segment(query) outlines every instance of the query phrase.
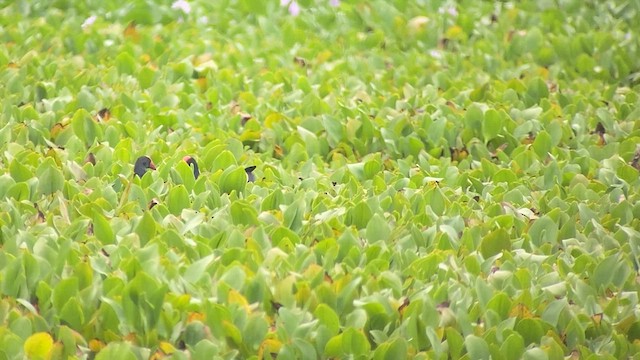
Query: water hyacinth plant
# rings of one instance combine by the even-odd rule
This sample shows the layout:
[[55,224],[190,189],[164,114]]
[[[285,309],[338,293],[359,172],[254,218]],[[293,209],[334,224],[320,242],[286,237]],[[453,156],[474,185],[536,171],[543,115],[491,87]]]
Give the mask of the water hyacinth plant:
[[571,0],[499,2],[339,0],[118,2],[109,0],[97,2],[12,2],[1,6],[0,100],[0,359],[343,359],[522,359],[628,359],[640,354],[640,212],[639,31],[637,2],[620,0],[583,3]]

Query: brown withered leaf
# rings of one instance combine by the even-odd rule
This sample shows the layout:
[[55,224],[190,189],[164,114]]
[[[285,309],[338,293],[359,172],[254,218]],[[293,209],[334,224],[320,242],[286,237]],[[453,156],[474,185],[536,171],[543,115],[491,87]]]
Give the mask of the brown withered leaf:
[[325,271],[324,274],[324,280],[330,283],[333,283],[334,282],[333,278],[329,275],[329,273]]
[[148,207],[149,211],[150,210],[154,207],[159,204],[159,200],[155,198],[154,198],[149,202]]
[[301,67],[306,67],[307,65],[307,63],[305,59],[301,57],[295,56],[293,60],[295,64]]
[[408,297],[404,299],[402,303],[398,308],[397,311],[402,315],[407,307],[410,305],[410,300]]
[[243,127],[252,117],[251,115],[247,113],[243,113],[241,112],[240,114],[241,118],[241,123]]
[[282,159],[284,155],[284,151],[281,146],[280,146],[276,144],[274,147],[273,154],[274,157],[278,159]]
[[38,204],[36,203],[34,203],[34,207],[37,211],[37,222],[42,223],[43,223],[46,221],[44,213],[40,210]]
[[279,310],[283,305],[280,303],[273,300],[270,300],[270,302],[274,311],[276,312],[280,311]]
[[135,21],[131,21],[125,29],[123,33],[124,36],[127,37],[131,38],[134,40],[138,40],[139,38],[139,34],[136,28],[136,24]]
[[90,163],[95,166],[96,165],[96,161],[95,156],[92,152],[89,152],[85,158],[84,161],[84,163]]
[[638,146],[633,158],[631,162],[631,166],[632,166],[638,170],[640,171],[640,146]]
[[99,122],[102,121],[109,121],[111,117],[111,113],[109,109],[107,108],[101,108],[103,109],[99,110],[96,117]]

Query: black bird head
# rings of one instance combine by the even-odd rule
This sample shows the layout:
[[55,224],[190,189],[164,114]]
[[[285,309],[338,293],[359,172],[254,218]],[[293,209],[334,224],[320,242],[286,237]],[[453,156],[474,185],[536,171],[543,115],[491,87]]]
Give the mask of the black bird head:
[[189,166],[193,165],[193,171],[195,180],[196,179],[198,178],[200,174],[199,167],[196,161],[193,157],[186,155],[183,159]]
[[148,169],[152,169],[154,170],[156,169],[155,165],[151,159],[147,156],[140,156],[136,161],[134,167],[134,171],[135,175],[141,177],[145,174]]
[[255,176],[253,173],[253,172],[256,168],[256,166],[250,166],[248,167],[245,168],[246,175],[247,173],[248,182],[255,182]]

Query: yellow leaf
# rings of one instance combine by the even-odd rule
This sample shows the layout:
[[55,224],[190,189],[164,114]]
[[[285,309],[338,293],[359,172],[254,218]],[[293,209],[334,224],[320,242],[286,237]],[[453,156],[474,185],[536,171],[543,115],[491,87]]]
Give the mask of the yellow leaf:
[[91,339],[89,342],[89,348],[92,352],[96,353],[103,349],[105,347],[105,343],[98,339]]
[[157,351],[148,359],[151,360],[158,360],[162,359],[166,357],[161,351]]
[[599,314],[594,314],[592,317],[592,319],[597,326],[600,326],[603,318],[603,313],[597,313]]
[[167,342],[163,341],[162,340],[159,344],[159,347],[162,352],[169,355],[174,353],[176,351],[175,347],[171,344]]
[[53,345],[53,340],[52,336],[48,333],[44,332],[40,332],[32,335],[25,341],[24,346],[24,351],[28,358],[39,359],[43,359],[51,352]]
[[310,299],[312,295],[311,290],[308,283],[301,283],[297,286],[298,290],[296,294],[296,302],[301,306],[305,304]]
[[463,35],[463,30],[460,26],[454,25],[447,29],[446,33],[446,37],[451,39],[455,39],[461,37],[462,33]]
[[233,303],[240,305],[244,308],[247,313],[251,313],[248,302],[244,296],[237,291],[235,290],[230,290],[228,296],[228,301],[230,304]]
[[127,37],[131,38],[135,41],[137,41],[139,39],[139,35],[136,29],[136,26],[134,22],[131,22],[125,29],[123,33],[125,37]]
[[264,123],[265,127],[270,128],[272,128],[274,124],[278,123],[284,120],[285,118],[282,114],[278,113],[272,113],[266,116]]
[[147,63],[151,61],[151,59],[150,55],[145,53],[145,54],[140,55],[139,58],[142,63]]
[[529,310],[527,306],[521,303],[519,303],[513,307],[510,312],[510,317],[528,318],[532,318],[534,317],[530,310]]
[[328,61],[332,56],[333,55],[331,51],[327,50],[323,50],[325,51],[321,51],[316,57],[316,63],[320,64],[321,63]]
[[200,90],[201,91],[203,92],[207,90],[208,86],[207,78],[205,77],[201,77],[197,79],[196,82]]
[[277,354],[280,350],[282,346],[282,342],[277,339],[267,339],[262,342],[258,351],[258,358],[260,359],[264,358],[263,354]]
[[206,317],[203,313],[197,312],[191,312],[188,314],[187,323],[190,323],[195,321],[199,321],[203,322],[206,318]]

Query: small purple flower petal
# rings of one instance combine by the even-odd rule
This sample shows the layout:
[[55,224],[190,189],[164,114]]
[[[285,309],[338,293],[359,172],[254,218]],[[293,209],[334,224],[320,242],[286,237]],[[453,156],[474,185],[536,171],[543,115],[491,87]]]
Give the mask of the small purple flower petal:
[[341,0],[330,0],[330,6],[335,7],[339,7],[341,2],[339,1]]
[[295,17],[296,16],[298,16],[300,12],[300,8],[297,2],[298,1],[292,0],[289,6],[288,10],[291,15]]
[[185,14],[189,14],[191,12],[191,8],[189,3],[187,1],[183,0],[177,0],[172,4],[171,8],[175,10],[180,10],[184,12]]
[[291,0],[280,0],[280,6],[282,6],[283,7],[288,5],[290,1]]
[[89,17],[82,23],[81,27],[84,29],[94,24],[94,23],[97,19],[97,16],[93,15]]
[[440,7],[437,11],[441,14],[445,14],[445,13],[454,17],[458,15],[458,12],[455,6],[450,6],[446,7]]

